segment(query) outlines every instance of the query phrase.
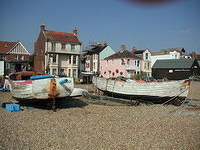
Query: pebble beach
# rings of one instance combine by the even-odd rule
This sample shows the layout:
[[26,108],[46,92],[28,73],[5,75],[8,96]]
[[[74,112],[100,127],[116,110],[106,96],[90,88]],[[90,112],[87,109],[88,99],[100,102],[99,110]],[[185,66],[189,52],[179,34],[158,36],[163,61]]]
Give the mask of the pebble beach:
[[[130,106],[113,102],[88,100],[82,97],[72,99],[64,99],[61,106],[54,112],[44,107],[33,109],[26,109],[26,107],[22,107],[24,111],[18,112],[7,112],[4,108],[0,107],[0,150],[135,150],[145,149],[152,150],[172,150],[200,150],[200,107],[185,106],[161,105],[148,105]],[[15,101],[9,92],[0,92],[0,103],[6,103]]]

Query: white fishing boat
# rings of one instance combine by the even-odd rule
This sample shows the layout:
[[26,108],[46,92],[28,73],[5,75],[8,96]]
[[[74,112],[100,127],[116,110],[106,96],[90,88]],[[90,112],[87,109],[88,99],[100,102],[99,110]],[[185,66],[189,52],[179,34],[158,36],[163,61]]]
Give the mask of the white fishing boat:
[[39,99],[60,98],[66,97],[70,96],[74,88],[74,85],[73,78],[61,77],[56,77],[52,75],[41,75],[31,76],[34,74],[30,73],[26,73],[28,72],[24,73],[19,73],[11,74],[9,80],[10,86],[10,90],[13,97],[19,99]]
[[135,82],[127,82],[109,79],[97,77],[93,77],[93,83],[96,87],[98,89],[102,91],[106,94],[121,97],[126,97],[130,98],[134,97],[139,98],[148,99],[166,98],[178,96],[179,97],[186,97],[188,93],[189,86],[188,83],[184,82],[184,80],[178,81],[155,82],[139,82],[141,83]]

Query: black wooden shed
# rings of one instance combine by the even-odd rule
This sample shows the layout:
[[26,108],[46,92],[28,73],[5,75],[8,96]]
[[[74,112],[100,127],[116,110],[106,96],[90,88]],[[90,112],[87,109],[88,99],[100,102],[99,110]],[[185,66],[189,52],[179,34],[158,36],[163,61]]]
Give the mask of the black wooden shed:
[[200,66],[197,60],[195,59],[186,59],[182,58],[184,59],[175,59],[157,60],[155,63],[152,68],[152,76],[157,79],[161,79],[166,78],[170,80],[178,80],[187,79],[191,76],[196,75],[200,75]]

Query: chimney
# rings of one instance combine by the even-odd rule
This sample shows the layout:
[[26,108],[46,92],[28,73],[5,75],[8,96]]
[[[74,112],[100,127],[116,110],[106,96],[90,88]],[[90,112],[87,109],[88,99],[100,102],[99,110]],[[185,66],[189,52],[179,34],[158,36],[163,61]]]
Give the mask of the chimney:
[[78,31],[76,27],[73,29],[73,33],[76,37],[78,35]]
[[40,27],[41,31],[45,31],[45,24],[41,24]]
[[135,53],[137,50],[137,49],[134,45],[131,51],[131,52]]
[[125,45],[121,45],[120,48],[120,53],[122,53],[126,50],[126,46]]

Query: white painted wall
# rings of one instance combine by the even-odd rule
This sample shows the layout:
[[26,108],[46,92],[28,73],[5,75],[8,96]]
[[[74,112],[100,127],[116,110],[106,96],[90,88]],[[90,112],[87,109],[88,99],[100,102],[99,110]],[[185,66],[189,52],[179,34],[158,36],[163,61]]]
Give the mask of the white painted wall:
[[[79,77],[78,76],[78,70],[79,64],[78,66],[79,58],[77,55],[79,55],[81,50],[81,45],[77,44],[75,45],[75,49],[73,50],[71,50],[71,44],[65,44],[65,49],[62,49],[62,43],[56,42],[55,45],[56,63],[53,63],[53,58],[51,57],[48,56],[50,55],[45,56],[45,60],[46,68],[49,61],[49,63],[50,73],[52,74],[53,69],[56,69],[57,75],[59,72],[58,68],[60,69],[64,69],[64,72],[67,76],[69,73],[69,69],[70,71],[70,75],[72,78],[73,74],[73,69],[77,71],[76,72],[75,78]],[[45,51],[48,52],[52,52],[52,42],[46,42]],[[78,54],[74,57],[76,57],[76,64],[72,64],[73,62],[73,58],[74,54]],[[71,57],[71,65],[69,62],[69,57]]]
[[100,57],[96,54],[93,54],[93,72],[97,72],[98,70],[97,66],[98,68],[98,57]]
[[[75,49],[73,50],[71,50],[71,44],[67,44],[66,42],[65,47],[65,49],[62,49],[62,44],[63,43],[55,42],[55,46],[56,52],[73,52],[80,53],[81,49],[81,45],[79,44],[75,44]],[[47,42],[47,46],[48,44],[46,51],[50,51],[48,52],[52,51],[52,42]]]
[[4,75],[4,61],[0,61],[0,75]]
[[151,56],[151,68],[153,66],[156,61],[157,60],[172,59],[180,59],[180,53],[176,51],[172,51],[174,52],[170,52],[169,54],[161,55],[155,55]]

